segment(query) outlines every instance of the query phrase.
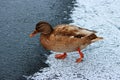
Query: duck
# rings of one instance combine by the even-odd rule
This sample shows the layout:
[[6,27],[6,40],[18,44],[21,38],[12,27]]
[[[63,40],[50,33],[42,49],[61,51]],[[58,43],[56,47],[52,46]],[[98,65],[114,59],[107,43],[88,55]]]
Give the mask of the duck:
[[40,33],[40,42],[43,47],[47,50],[53,51],[61,53],[62,54],[56,54],[55,57],[57,59],[65,59],[67,57],[67,53],[71,52],[78,51],[79,55],[79,58],[76,59],[77,64],[78,63],[82,61],[84,57],[84,55],[81,50],[85,48],[92,43],[94,43],[95,42],[103,39],[103,37],[98,37],[96,34],[97,32],[93,30],[85,29],[87,28],[82,28],[78,26],[67,24],[60,24],[56,26],[53,28],[48,22],[44,21],[41,21],[37,23],[33,32],[29,35],[31,38],[35,36],[36,34]]

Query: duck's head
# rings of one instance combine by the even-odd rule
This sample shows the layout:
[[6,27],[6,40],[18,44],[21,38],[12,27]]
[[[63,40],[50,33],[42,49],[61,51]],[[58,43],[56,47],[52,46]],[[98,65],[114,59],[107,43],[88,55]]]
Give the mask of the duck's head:
[[32,37],[36,35],[37,33],[46,34],[44,35],[50,34],[53,30],[52,26],[48,23],[43,21],[41,21],[37,23],[35,29],[29,36]]

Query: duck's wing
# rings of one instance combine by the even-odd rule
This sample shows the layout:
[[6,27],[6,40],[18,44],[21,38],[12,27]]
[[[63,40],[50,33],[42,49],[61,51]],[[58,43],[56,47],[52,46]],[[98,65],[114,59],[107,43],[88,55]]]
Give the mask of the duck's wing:
[[71,25],[67,25],[63,24],[64,25],[59,25],[54,28],[54,34],[57,35],[65,36],[72,37],[80,38],[91,34],[96,33],[96,31],[92,30],[87,30],[89,29],[82,28],[75,26]]

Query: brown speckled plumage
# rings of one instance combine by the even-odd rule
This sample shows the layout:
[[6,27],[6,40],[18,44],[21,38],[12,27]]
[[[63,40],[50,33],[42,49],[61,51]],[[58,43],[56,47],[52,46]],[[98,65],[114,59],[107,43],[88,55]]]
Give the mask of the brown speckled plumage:
[[30,36],[34,35],[34,32],[36,35],[36,32],[40,32],[41,33],[40,37],[40,41],[41,43],[46,49],[58,52],[69,52],[76,51],[78,48],[83,49],[89,45],[90,44],[96,41],[103,39],[102,37],[97,37],[95,33],[97,32],[95,31],[82,28],[72,25],[64,24],[58,25],[53,29],[49,23],[44,22],[40,22],[36,25],[36,29]]
[[50,35],[42,34],[41,35],[40,40],[43,45],[46,49],[51,50],[58,52],[67,52],[76,51],[78,47],[79,48],[82,49],[84,48],[91,43],[92,43],[92,40],[98,38],[95,34],[95,32],[89,31],[85,29],[81,28],[71,25],[61,24],[63,25],[59,25],[55,27],[53,33],[52,31]]

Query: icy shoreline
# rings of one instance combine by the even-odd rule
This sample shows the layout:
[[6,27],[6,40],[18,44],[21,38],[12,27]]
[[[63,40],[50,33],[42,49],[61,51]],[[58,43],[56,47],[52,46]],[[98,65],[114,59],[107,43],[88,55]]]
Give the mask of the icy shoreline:
[[84,48],[83,52],[85,55],[84,61],[80,63],[79,64],[75,63],[75,61],[78,55],[76,52],[69,53],[67,58],[64,60],[58,60],[54,58],[54,56],[56,53],[49,56],[47,61],[46,63],[50,64],[50,67],[48,68],[44,68],[42,73],[36,72],[33,76],[29,76],[28,79],[39,80],[120,80],[120,40],[120,25],[120,9],[119,4],[120,6],[120,1],[118,0],[91,0],[88,2],[87,3],[88,0],[77,0],[76,6],[73,11],[71,15],[72,18],[74,22],[70,24],[73,24],[78,25],[86,28],[91,29],[98,31],[98,33],[97,35],[104,37],[104,40],[92,44],[85,49]]

